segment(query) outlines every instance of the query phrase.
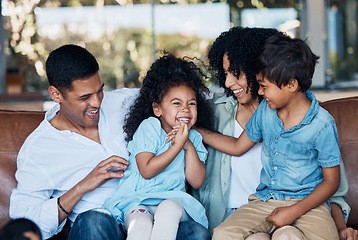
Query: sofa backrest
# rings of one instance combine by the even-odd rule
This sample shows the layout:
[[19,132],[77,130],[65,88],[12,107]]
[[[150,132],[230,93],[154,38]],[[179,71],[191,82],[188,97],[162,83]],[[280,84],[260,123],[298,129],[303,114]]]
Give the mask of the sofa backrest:
[[44,112],[13,111],[0,110],[0,172],[1,179],[0,188],[0,229],[10,220],[9,215],[9,203],[11,190],[16,187],[15,173],[16,171],[16,162],[17,154],[26,138],[39,124],[44,118]]
[[352,209],[348,221],[347,225],[358,229],[358,173],[358,104],[358,97],[353,97],[349,98],[337,99],[321,103],[321,106],[328,110],[335,119],[337,127],[339,141],[339,145],[346,172],[349,185],[348,196],[348,203]]

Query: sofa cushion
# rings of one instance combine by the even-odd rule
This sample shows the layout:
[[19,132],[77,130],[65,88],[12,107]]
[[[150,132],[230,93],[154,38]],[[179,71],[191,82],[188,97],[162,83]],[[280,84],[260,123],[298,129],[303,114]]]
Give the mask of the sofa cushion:
[[0,228],[6,224],[10,220],[9,215],[9,203],[11,190],[16,187],[15,173],[16,171],[16,162],[17,154],[26,138],[39,124],[44,119],[44,112],[11,111],[4,110],[0,110],[0,131],[1,135],[0,142],[0,174],[1,178],[0,191]]
[[352,97],[350,98],[336,99],[321,103],[321,106],[328,110],[335,119],[337,127],[339,141],[339,145],[346,172],[349,185],[348,196],[348,203],[352,209],[348,221],[347,225],[358,229],[358,173],[357,175],[358,169],[358,97]]

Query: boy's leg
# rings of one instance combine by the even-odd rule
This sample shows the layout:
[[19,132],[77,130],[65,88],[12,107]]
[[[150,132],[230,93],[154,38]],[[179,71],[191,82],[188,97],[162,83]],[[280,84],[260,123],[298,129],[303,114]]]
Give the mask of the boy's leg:
[[154,223],[152,232],[151,236],[151,240],[175,240],[176,238],[180,220],[186,215],[185,211],[181,204],[174,200],[163,200],[158,206],[155,212],[154,219]]
[[125,240],[125,234],[119,226],[111,214],[107,210],[101,209],[94,209],[82,213],[78,215],[70,231],[68,239],[71,240],[73,239],[78,240],[82,239],[87,240],[97,240],[101,239],[106,240],[110,239],[117,240]]
[[337,229],[328,206],[326,203],[325,203],[311,210],[296,220],[294,224],[299,229],[303,232],[305,239],[326,240],[334,240],[339,239]]
[[219,240],[226,239],[224,240],[235,239],[244,239],[249,236],[256,233],[271,233],[275,228],[272,224],[266,221],[266,217],[270,215],[273,210],[278,207],[281,206],[282,202],[272,201],[264,202],[254,195],[249,196],[249,202],[238,209],[228,216],[228,218],[216,228],[214,229],[213,240]]
[[245,240],[269,240],[271,239],[270,235],[269,235],[265,233],[255,233],[255,234],[248,236],[250,237],[245,238]]
[[140,205],[141,206],[134,207],[129,210],[126,214],[124,220],[124,224],[127,231],[127,240],[149,240],[152,231],[153,223],[153,215],[149,210],[147,207]]
[[284,226],[280,228],[279,228],[274,232],[272,236],[272,240],[304,240],[303,234],[300,230],[293,226]]

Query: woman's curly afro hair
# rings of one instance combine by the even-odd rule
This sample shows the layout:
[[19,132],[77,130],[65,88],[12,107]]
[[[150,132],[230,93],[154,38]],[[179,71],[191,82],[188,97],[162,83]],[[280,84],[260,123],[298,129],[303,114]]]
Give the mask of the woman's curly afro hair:
[[230,95],[234,96],[231,90],[225,87],[226,76],[223,67],[223,57],[226,52],[230,63],[229,71],[232,71],[235,76],[239,77],[241,71],[246,74],[248,85],[248,89],[250,89],[253,99],[257,99],[262,100],[262,96],[258,95],[259,86],[257,82],[255,73],[253,67],[253,60],[257,52],[264,46],[265,42],[269,37],[279,33],[279,30],[268,28],[251,28],[234,27],[227,31],[222,33],[214,42],[209,52],[208,56],[210,63],[210,68],[215,74],[219,81],[219,85],[224,88],[228,96]]
[[141,122],[151,116],[155,117],[152,106],[152,103],[156,103],[160,104],[162,100],[171,88],[183,85],[185,85],[193,89],[196,95],[198,116],[195,126],[202,127],[208,129],[213,129],[213,110],[206,99],[206,95],[209,94],[209,90],[203,83],[203,78],[206,77],[198,67],[191,61],[187,61],[188,58],[178,58],[167,52],[165,55],[154,62],[148,72],[143,81],[143,85],[140,90],[140,94],[134,103],[125,119],[124,131],[126,134],[126,141],[130,141]]

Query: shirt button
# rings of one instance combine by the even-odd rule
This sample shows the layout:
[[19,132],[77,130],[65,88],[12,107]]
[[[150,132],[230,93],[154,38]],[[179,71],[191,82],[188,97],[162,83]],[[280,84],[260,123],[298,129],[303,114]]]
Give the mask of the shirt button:
[[275,152],[275,155],[278,155],[278,152]]
[[277,167],[275,165],[274,170],[277,170]]
[[272,186],[274,183],[275,185],[275,181],[271,181]]

